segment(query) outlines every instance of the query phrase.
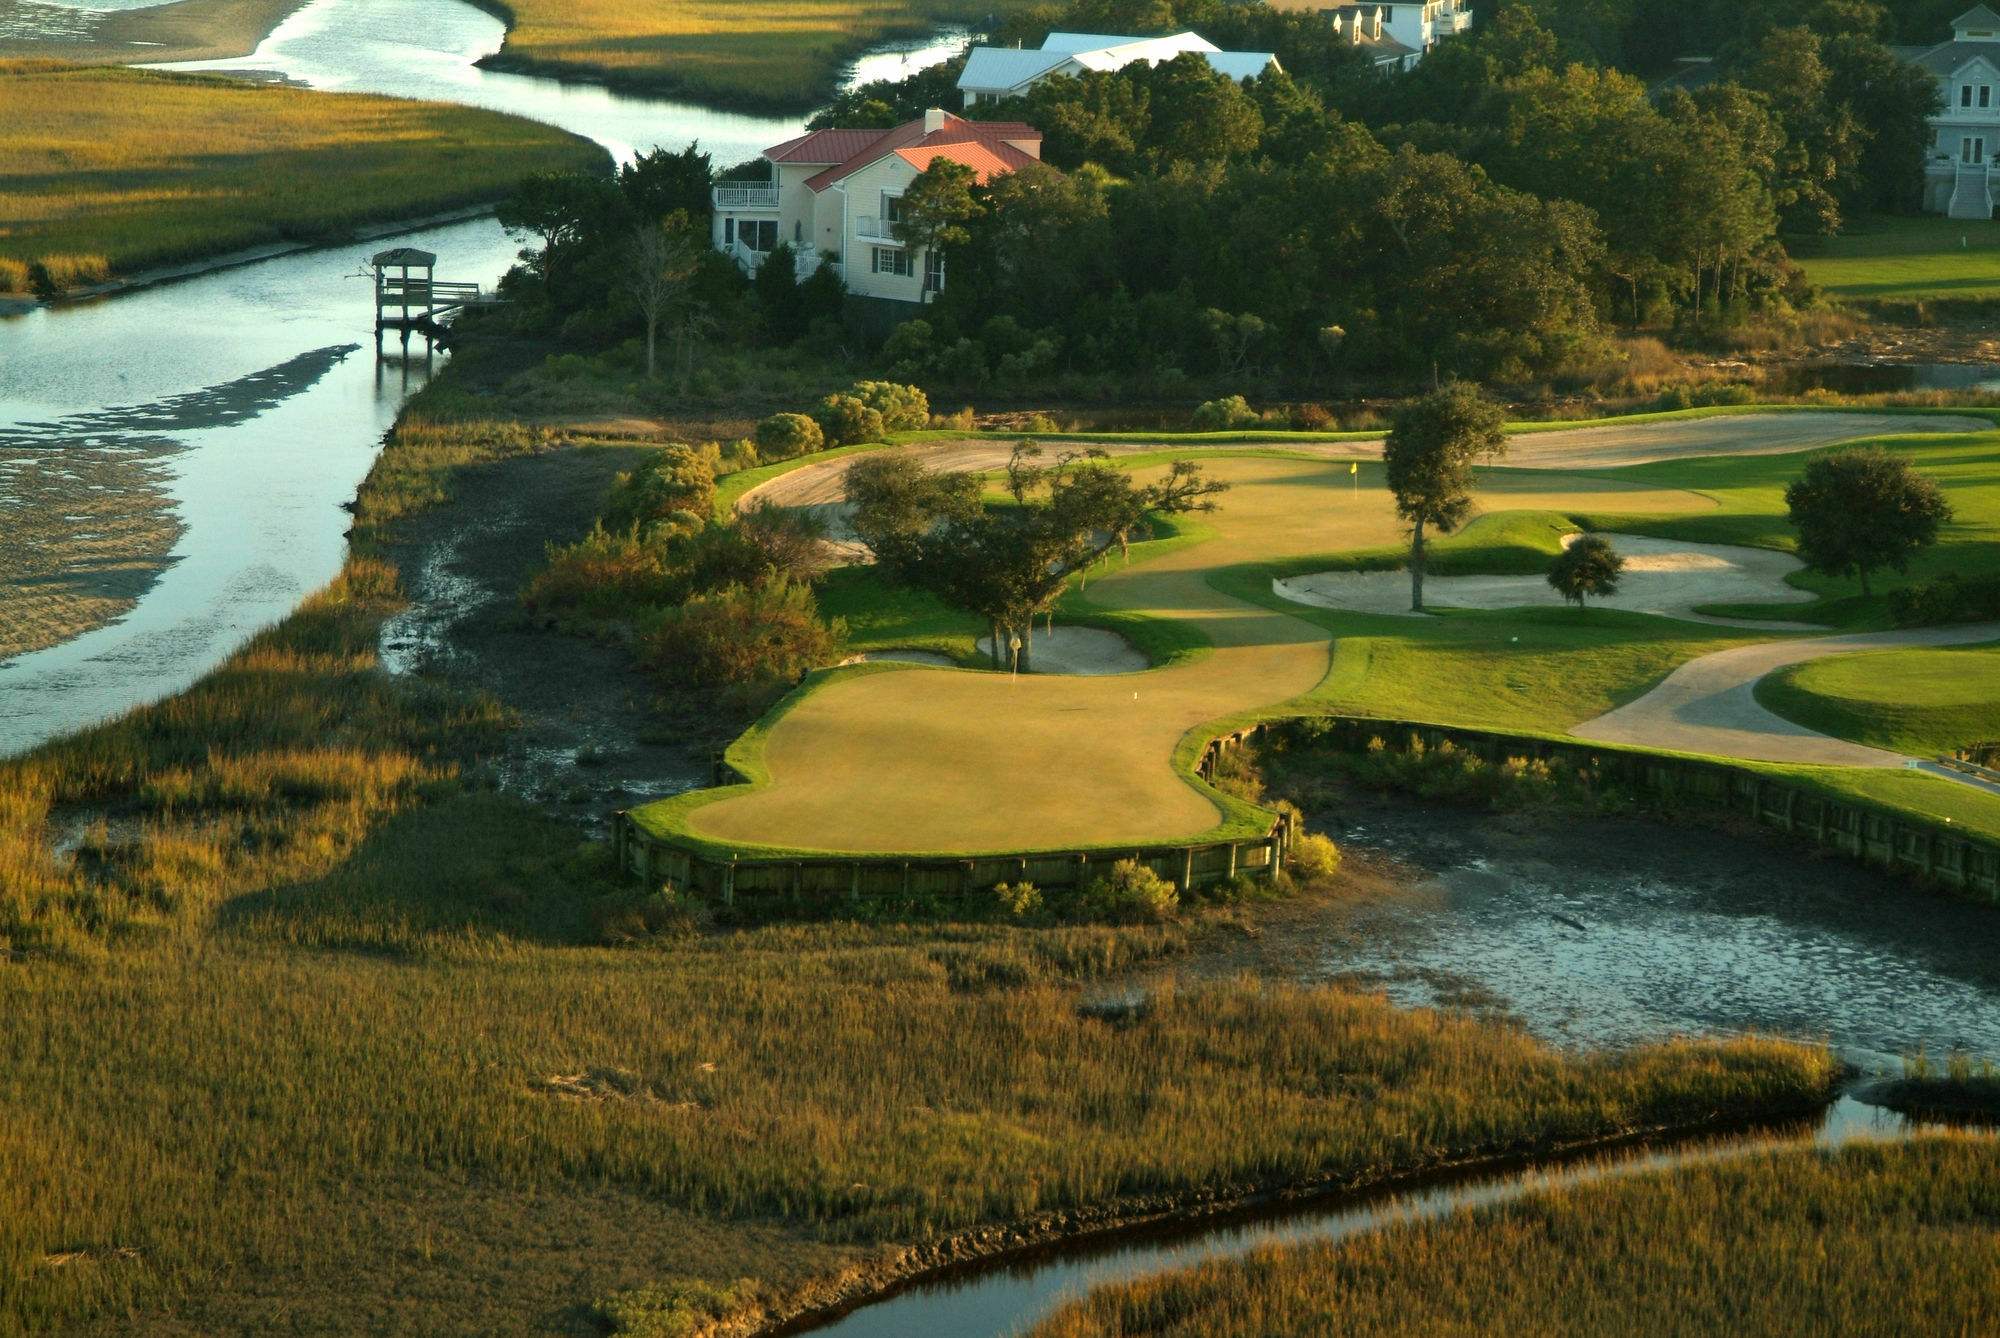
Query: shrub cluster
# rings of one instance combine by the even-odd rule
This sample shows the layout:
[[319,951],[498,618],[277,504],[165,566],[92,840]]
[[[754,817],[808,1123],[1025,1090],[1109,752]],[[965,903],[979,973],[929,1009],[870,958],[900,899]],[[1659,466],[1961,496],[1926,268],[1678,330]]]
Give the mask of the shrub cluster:
[[641,659],[675,686],[765,689],[795,682],[809,669],[838,657],[845,640],[844,622],[822,623],[810,586],[778,575],[755,584],[732,583],[718,590],[697,593],[678,606],[659,611],[639,633]]
[[2000,617],[2000,580],[1961,582],[1954,573],[1940,579],[1916,582],[1892,591],[1888,600],[1891,614],[1898,626],[1921,626]]
[[639,468],[617,477],[605,510],[603,524],[614,531],[634,530],[648,537],[662,533],[691,534],[703,529],[713,512],[715,464],[692,447],[674,443],[653,454]]

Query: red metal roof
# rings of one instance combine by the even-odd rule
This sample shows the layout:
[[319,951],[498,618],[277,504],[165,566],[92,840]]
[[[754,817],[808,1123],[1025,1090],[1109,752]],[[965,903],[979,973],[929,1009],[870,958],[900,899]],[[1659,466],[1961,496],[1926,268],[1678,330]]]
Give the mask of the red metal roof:
[[[892,153],[898,153],[923,171],[935,157],[944,156],[974,167],[982,183],[995,174],[1015,170],[1037,159],[1007,141],[1042,140],[1041,132],[1028,124],[976,122],[948,114],[943,128],[926,134],[922,119],[882,132],[817,132],[821,134],[846,133],[876,136],[873,140],[836,165],[809,178],[806,185],[816,193]],[[795,158],[789,161],[815,161]]]
[[835,128],[811,132],[767,149],[764,156],[777,163],[834,165],[844,162],[864,150],[886,132],[880,130]]

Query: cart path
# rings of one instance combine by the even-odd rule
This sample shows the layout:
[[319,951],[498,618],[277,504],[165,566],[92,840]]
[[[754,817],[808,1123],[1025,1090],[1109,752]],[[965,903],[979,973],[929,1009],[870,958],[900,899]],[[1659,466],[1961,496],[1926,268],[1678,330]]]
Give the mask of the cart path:
[[[1974,625],[1821,637],[1765,643],[1719,651],[1684,663],[1643,697],[1571,729],[1570,734],[1597,741],[1778,763],[1901,768],[1912,760],[1899,753],[1848,742],[1806,728],[1770,712],[1754,699],[1755,682],[1775,670],[1826,656],[1875,650],[1948,646],[2000,640],[2000,621]],[[1992,786],[1920,759],[1920,769],[1991,791]]]
[[[1607,423],[1511,435],[1506,466],[1530,469],[1597,469],[1703,456],[1784,454],[1819,448],[1865,437],[1927,433],[1957,433],[1992,430],[1993,424],[1983,418],[1879,413],[1805,412],[1722,416],[1627,424]],[[1093,442],[1082,439],[1044,442],[1045,452],[1087,447],[1118,455],[1215,450],[1274,450],[1333,459],[1377,459],[1382,454],[1383,440],[1214,443]],[[765,500],[788,507],[833,507],[845,503],[845,473],[858,455],[804,465],[751,490],[738,503],[739,508]],[[1014,441],[987,438],[922,443],[903,448],[934,468],[986,472],[1006,466]]]

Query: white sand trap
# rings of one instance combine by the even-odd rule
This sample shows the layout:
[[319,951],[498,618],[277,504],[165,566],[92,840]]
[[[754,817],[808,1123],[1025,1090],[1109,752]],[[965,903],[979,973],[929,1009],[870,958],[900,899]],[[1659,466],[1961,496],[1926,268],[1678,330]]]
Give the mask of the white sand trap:
[[957,664],[950,657],[938,652],[910,649],[894,649],[868,652],[850,656],[841,662],[843,666],[862,663],[883,662],[905,663],[944,668],[954,668]]
[[[1720,618],[1695,613],[1697,606],[1722,603],[1805,603],[1816,596],[1785,583],[1786,576],[1803,566],[1788,554],[1762,549],[1610,534],[1604,536],[1626,561],[1617,595],[1590,601],[1591,606],[1642,612],[1719,625],[1793,631],[1811,625],[1792,621]],[[1411,616],[1409,572],[1324,572],[1273,582],[1274,593],[1293,602],[1350,611]],[[1431,576],[1425,579],[1426,605],[1486,610],[1564,603],[1542,575],[1474,576]],[[1565,537],[1566,546],[1580,535]]]
[[[1042,674],[1097,676],[1140,672],[1150,667],[1149,658],[1117,633],[1095,628],[1059,626],[1051,632],[1037,629],[1031,647],[1031,672]],[[990,638],[982,638],[977,642],[981,651],[990,654]]]

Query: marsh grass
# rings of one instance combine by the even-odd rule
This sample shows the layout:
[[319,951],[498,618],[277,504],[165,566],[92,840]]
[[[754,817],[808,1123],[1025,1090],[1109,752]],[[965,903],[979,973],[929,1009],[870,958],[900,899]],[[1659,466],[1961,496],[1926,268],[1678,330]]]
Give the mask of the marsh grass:
[[59,291],[141,269],[274,242],[335,240],[360,224],[420,216],[503,198],[527,172],[598,167],[604,152],[584,139],[519,118],[474,109],[361,95],[337,95],[216,77],[33,62],[0,62],[0,292]]
[[1726,1333],[1882,1335],[1991,1333],[2000,1319],[2000,1152],[1989,1138],[1930,1138],[1906,1145],[1851,1146],[1836,1153],[1800,1150],[1539,1194],[1502,1207],[1462,1211],[1442,1221],[1400,1224],[1331,1245],[1265,1249],[1248,1258],[1099,1290],[1034,1329],[1034,1338],[1243,1338],[1255,1335],[1458,1338],[1500,1333],[1530,1336],[1644,1333],[1669,1338]]
[[1836,1076],[1825,1051],[1768,1041],[1678,1042],[1588,1058],[1554,1053],[1514,1028],[1343,991],[1234,980],[1188,988],[1155,980],[1144,1015],[1113,1023],[1079,1008],[1084,981],[1150,972],[1196,946],[1196,925],[782,924],[719,930],[704,909],[615,878],[599,845],[477,780],[507,721],[497,705],[453,688],[380,674],[372,658],[379,619],[401,599],[385,546],[395,523],[450,496],[455,468],[550,448],[536,432],[477,419],[445,388],[408,413],[361,490],[351,559],[339,580],[188,692],[0,767],[0,1333],[352,1332],[507,1333],[631,1325],[666,1332],[748,1298],[779,1297],[876,1250],[982,1225],[1305,1182],[1356,1183],[1454,1158],[1553,1146],[1628,1129],[1811,1106]]

